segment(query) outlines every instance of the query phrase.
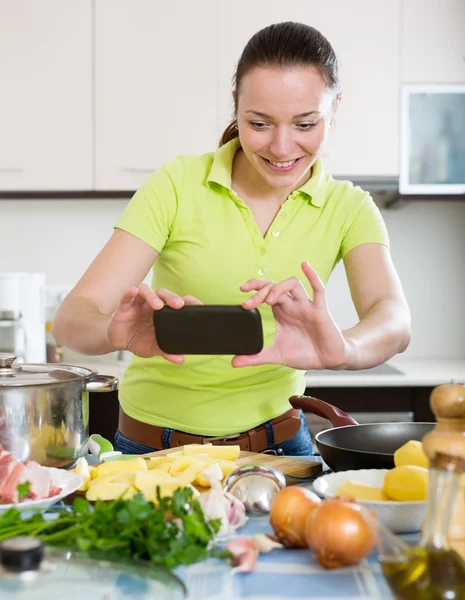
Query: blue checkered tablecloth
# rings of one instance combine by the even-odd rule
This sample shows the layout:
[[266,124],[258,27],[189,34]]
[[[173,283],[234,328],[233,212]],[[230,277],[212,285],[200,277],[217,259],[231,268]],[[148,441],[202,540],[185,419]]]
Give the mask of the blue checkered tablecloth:
[[[260,554],[255,572],[249,574],[231,573],[231,568],[223,562],[211,560],[176,569],[175,573],[186,585],[189,600],[299,600],[311,598],[315,600],[393,600],[394,596],[390,592],[385,582],[375,553],[356,566],[327,570],[319,565],[308,549],[276,549],[267,554]],[[239,531],[238,535],[252,535],[258,533],[272,533],[267,516],[249,519],[244,528]],[[417,535],[401,536],[411,543],[417,540]]]

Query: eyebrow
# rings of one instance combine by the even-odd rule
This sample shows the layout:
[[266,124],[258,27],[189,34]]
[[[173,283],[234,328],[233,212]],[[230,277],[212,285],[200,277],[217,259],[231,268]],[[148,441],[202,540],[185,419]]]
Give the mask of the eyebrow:
[[[273,118],[265,113],[253,110],[247,110],[244,112],[248,113],[252,113],[258,116],[269,119]],[[310,112],[301,113],[293,117],[294,119],[297,118],[301,118],[316,114],[320,114],[319,111],[308,111]]]

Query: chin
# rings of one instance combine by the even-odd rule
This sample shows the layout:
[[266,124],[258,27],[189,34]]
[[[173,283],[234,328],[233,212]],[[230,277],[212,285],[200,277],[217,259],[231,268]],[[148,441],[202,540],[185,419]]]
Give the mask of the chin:
[[306,182],[309,174],[309,167],[306,167],[305,170],[302,170],[298,173],[281,174],[277,174],[271,173],[264,169],[260,169],[261,175],[266,181],[269,185],[275,188],[289,188],[302,185]]

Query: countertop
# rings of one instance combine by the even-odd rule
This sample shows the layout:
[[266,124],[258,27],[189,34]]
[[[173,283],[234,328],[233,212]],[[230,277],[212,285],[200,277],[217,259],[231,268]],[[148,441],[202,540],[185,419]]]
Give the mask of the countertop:
[[[360,371],[307,371],[305,378],[307,387],[311,388],[332,387],[416,387],[421,386],[430,387],[453,381],[465,382],[465,359],[440,359],[430,358],[408,359],[400,356],[377,368]],[[93,357],[81,356],[66,360],[67,364],[73,364],[92,369],[102,374],[111,375],[121,378],[129,362],[117,360],[116,353],[111,355]]]

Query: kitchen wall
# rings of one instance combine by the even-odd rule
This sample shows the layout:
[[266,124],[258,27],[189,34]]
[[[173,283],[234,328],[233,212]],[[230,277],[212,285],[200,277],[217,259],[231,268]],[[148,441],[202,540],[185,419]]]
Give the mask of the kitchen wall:
[[[465,204],[448,200],[443,202],[417,202],[383,212],[390,234],[393,257],[404,286],[411,308],[413,320],[413,340],[405,355],[411,358],[465,358]],[[78,200],[18,201],[0,201],[0,271],[39,271],[47,273],[48,283],[73,285],[112,233],[112,225],[126,204],[126,200]],[[343,268],[340,264],[329,283],[328,294],[331,312],[341,327],[348,327],[356,322],[356,315],[351,303]]]

